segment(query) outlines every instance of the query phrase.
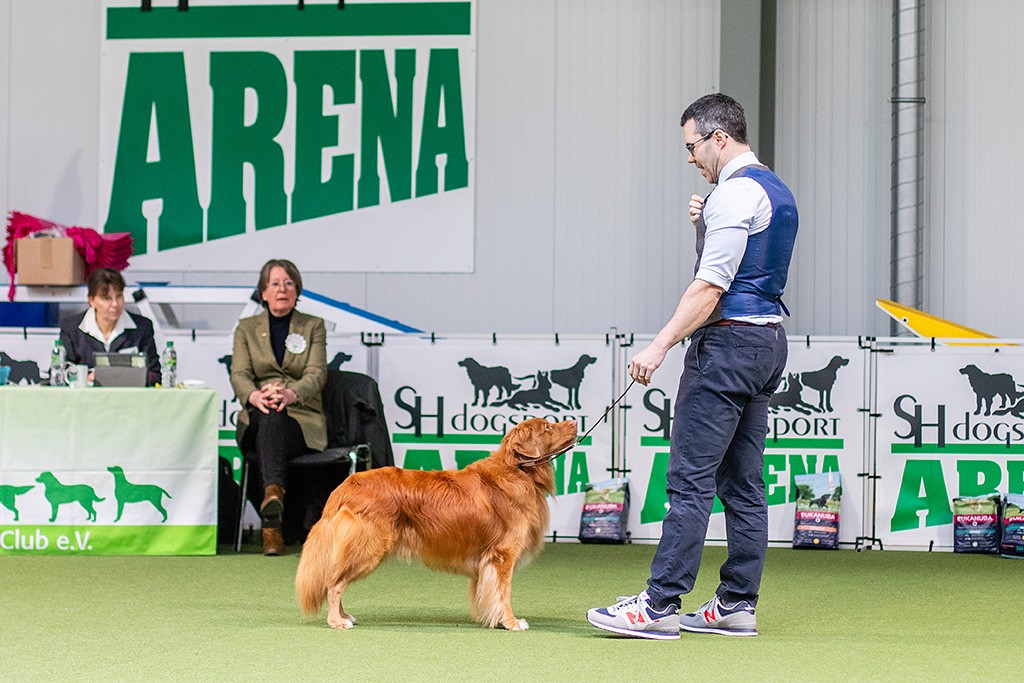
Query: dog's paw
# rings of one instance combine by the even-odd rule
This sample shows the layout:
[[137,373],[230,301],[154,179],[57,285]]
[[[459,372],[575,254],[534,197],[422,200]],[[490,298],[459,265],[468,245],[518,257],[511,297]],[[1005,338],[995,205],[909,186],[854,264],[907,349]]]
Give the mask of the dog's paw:
[[329,626],[333,629],[341,629],[345,630],[353,628],[355,624],[354,618],[338,618],[334,619],[329,619],[328,622]]
[[524,631],[529,629],[529,625],[525,619],[517,619],[516,624],[508,630],[515,631]]

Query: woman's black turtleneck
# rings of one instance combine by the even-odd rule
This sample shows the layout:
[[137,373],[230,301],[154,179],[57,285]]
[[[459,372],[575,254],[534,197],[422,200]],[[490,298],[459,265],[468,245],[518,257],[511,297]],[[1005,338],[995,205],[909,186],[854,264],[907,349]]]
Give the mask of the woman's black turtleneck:
[[285,340],[288,335],[292,311],[285,315],[280,317],[275,316],[268,310],[271,346],[277,362],[279,366],[283,365],[285,353]]

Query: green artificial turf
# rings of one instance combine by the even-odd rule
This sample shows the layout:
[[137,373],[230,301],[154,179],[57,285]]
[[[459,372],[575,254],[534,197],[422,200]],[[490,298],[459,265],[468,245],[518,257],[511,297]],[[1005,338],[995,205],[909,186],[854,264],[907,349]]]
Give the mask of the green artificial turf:
[[[648,641],[607,636],[586,623],[585,611],[643,589],[654,547],[649,545],[597,546],[552,544],[514,580],[513,609],[530,623],[530,631],[517,633],[483,629],[468,619],[467,580],[393,560],[350,588],[343,603],[360,621],[353,631],[329,630],[323,611],[315,621],[302,618],[292,593],[297,554],[269,559],[253,552],[212,557],[130,558],[0,557],[0,659],[3,680],[147,680],[648,681],[956,680],[1018,676],[1024,662],[1020,638],[1024,563],[995,557],[937,553],[770,550],[758,610],[759,638],[736,638],[684,633],[679,641]],[[684,597],[683,607],[692,609],[713,593],[725,548],[708,547],[694,594]]]

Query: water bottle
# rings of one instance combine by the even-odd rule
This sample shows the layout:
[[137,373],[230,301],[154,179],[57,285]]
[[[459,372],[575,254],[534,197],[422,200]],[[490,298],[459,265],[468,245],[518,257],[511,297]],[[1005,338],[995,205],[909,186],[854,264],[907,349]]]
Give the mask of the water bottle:
[[57,338],[54,343],[51,353],[49,376],[49,382],[50,386],[61,387],[65,386],[66,349],[63,347],[61,339]]
[[177,355],[173,345],[173,341],[167,341],[166,346],[161,355],[161,384],[162,388],[173,388],[176,386],[177,368]]

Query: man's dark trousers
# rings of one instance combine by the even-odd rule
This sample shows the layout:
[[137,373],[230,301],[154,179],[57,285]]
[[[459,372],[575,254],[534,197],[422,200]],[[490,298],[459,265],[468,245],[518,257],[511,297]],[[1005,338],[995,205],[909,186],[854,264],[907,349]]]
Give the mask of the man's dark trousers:
[[679,596],[692,591],[699,567],[715,493],[724,505],[729,556],[721,569],[721,583],[716,593],[726,602],[745,600],[756,605],[767,546],[768,530],[767,505],[763,479],[763,462],[769,400],[780,384],[788,353],[786,335],[781,325],[757,326],[724,323],[700,328],[691,338],[675,403],[667,478],[668,509],[647,588],[654,605],[680,604]]

